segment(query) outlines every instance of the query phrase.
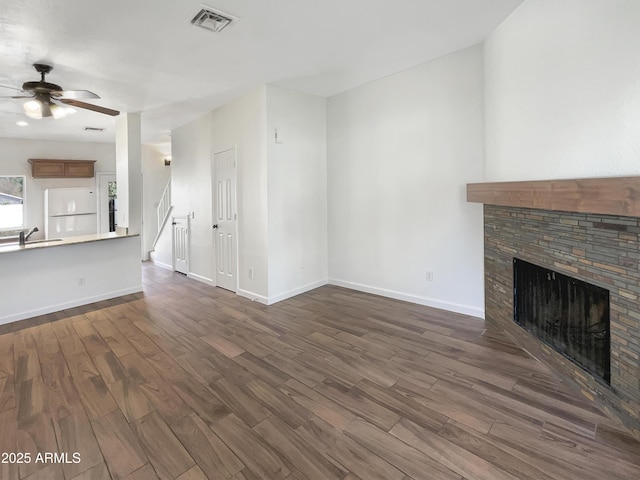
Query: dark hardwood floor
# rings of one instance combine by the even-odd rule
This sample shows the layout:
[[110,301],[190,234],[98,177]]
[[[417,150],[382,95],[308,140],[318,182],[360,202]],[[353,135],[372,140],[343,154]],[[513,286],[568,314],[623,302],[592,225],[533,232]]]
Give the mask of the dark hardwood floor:
[[[345,480],[474,479],[591,480],[640,478],[640,446],[617,423],[559,381],[549,370],[477,319],[330,286],[267,307],[147,264],[143,265],[145,293],[34,319],[29,328],[0,335],[0,451],[7,463],[0,463],[0,479],[113,479]],[[31,462],[19,464],[9,454],[30,455]],[[67,458],[44,457],[46,453],[67,454]]]

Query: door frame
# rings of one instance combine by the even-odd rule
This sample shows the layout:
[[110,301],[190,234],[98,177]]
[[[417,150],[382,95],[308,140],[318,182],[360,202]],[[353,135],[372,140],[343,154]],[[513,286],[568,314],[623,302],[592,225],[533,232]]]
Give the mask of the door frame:
[[[211,225],[215,225],[217,208],[216,181],[216,168],[215,159],[216,155],[224,153],[229,151],[233,151],[234,157],[234,168],[233,170],[235,185],[232,201],[234,202],[234,219],[235,259],[236,270],[235,277],[235,294],[239,289],[239,268],[238,207],[238,147],[235,145],[231,147],[220,149],[212,153],[211,160]],[[217,287],[217,264],[216,260],[217,238],[216,230],[212,228],[211,233],[212,243],[213,285]]]
[[102,186],[102,180],[107,177],[113,177],[113,179],[117,181],[116,172],[97,172],[96,175],[97,206],[97,219],[98,231],[101,233],[107,233],[102,231],[102,221],[104,220],[103,215],[102,208],[106,206],[107,214],[107,224],[108,222],[108,198],[107,200],[107,204],[103,206],[103,199],[102,197],[105,192]]

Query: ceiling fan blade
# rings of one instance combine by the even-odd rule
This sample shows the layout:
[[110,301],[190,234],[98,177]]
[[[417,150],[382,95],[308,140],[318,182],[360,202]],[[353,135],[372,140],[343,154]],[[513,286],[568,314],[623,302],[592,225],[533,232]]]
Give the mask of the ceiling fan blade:
[[60,98],[76,100],[83,99],[96,99],[101,98],[96,94],[87,90],[66,90],[64,91],[60,91],[50,92],[51,96]]
[[121,113],[115,110],[83,102],[78,100],[65,98],[62,98],[58,100],[65,104],[80,108],[89,110],[108,115],[113,116],[117,116]]
[[34,98],[34,95],[30,94],[30,93],[18,88],[2,85],[0,85],[0,89],[7,89],[16,91],[16,93],[9,95],[0,95],[0,99],[10,98],[14,99],[33,98]]

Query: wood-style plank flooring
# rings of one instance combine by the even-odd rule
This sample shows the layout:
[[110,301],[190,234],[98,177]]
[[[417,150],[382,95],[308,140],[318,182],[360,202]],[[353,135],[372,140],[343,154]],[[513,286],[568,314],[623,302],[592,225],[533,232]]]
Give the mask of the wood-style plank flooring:
[[[0,479],[51,479],[98,480],[107,479],[350,480],[469,479],[495,480],[640,479],[640,446],[621,427],[554,377],[550,371],[480,320],[335,287],[326,286],[269,307],[144,264],[144,293],[38,318],[28,328],[0,335],[0,452],[30,454],[31,463],[0,463]],[[36,462],[37,454],[66,454],[65,462]]]

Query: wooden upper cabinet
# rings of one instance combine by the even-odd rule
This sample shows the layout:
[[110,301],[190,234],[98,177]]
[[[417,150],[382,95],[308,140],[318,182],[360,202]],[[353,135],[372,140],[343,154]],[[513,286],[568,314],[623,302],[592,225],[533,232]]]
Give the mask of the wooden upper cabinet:
[[65,173],[64,162],[56,160],[40,160],[30,159],[29,161],[32,166],[32,176],[35,178],[53,178],[58,177],[63,178]]
[[70,160],[48,159],[29,159],[29,162],[32,166],[32,178],[91,178],[95,176],[94,168],[96,160]]
[[68,161],[64,163],[65,171],[65,177],[84,178],[89,178],[94,177],[94,167],[95,161]]

